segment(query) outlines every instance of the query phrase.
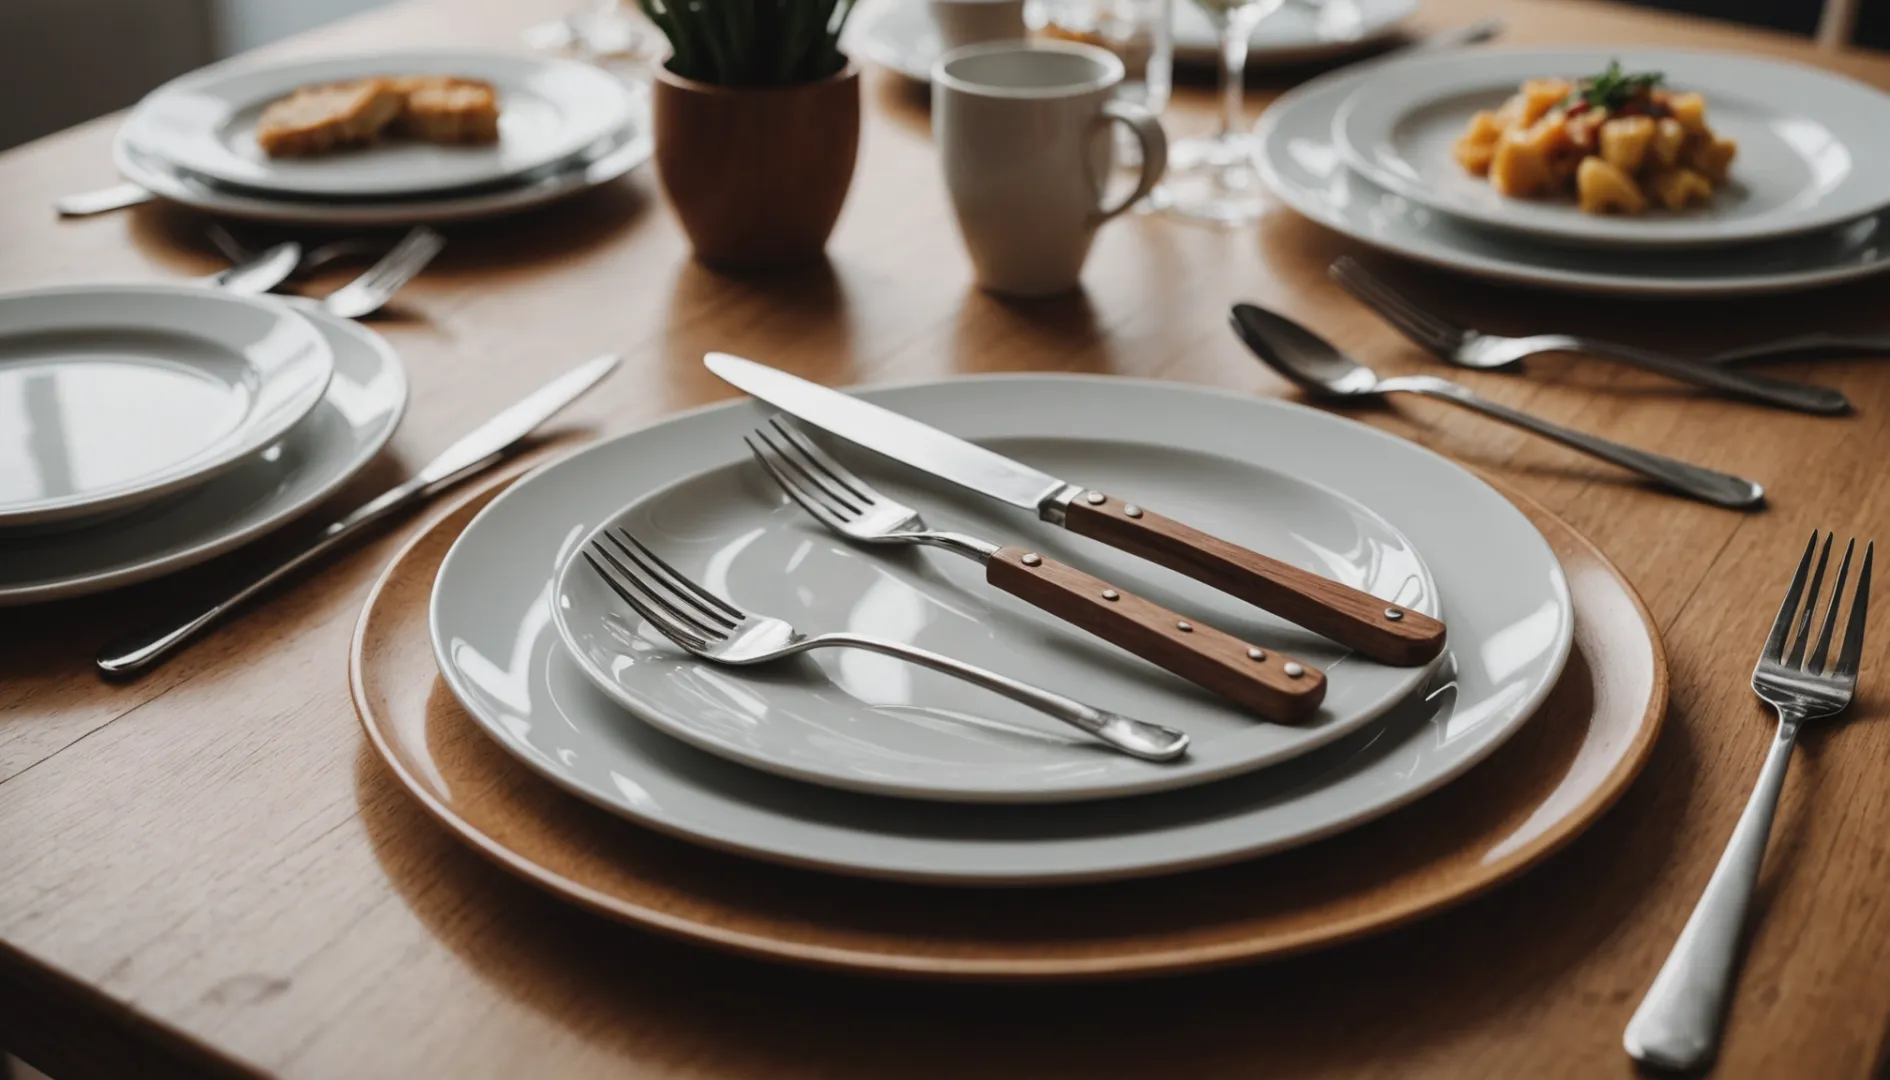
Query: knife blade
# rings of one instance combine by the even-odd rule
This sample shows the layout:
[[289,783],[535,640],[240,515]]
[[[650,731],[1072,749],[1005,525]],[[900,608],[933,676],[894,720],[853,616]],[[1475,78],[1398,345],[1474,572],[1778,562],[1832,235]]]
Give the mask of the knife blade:
[[710,371],[730,384],[812,426],[987,497],[1034,511],[1042,520],[1177,571],[1283,617],[1381,662],[1409,667],[1428,663],[1443,651],[1446,627],[1438,620],[1192,528],[1137,504],[1051,475],[894,412],[759,363],[725,353],[709,353],[703,361]]
[[325,528],[302,550],[195,616],[163,629],[134,636],[102,649],[94,663],[103,674],[120,678],[149,668],[250,598],[396,511],[417,504],[497,463],[517,442],[583,395],[617,367],[621,358],[610,353],[592,359],[549,382],[463,436],[406,481],[386,491]]

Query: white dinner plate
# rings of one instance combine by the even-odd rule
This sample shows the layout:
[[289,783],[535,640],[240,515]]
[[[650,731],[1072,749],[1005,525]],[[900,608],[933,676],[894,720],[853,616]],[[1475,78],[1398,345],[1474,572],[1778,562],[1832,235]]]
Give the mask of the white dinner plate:
[[[1353,90],[1334,118],[1335,141],[1346,163],[1385,189],[1417,203],[1479,224],[1568,244],[1637,248],[1742,244],[1828,229],[1866,216],[1890,203],[1890,139],[1890,96],[1856,81],[1816,69],[1747,55],[1673,50],[1601,49],[1486,49],[1446,56],[1419,57],[1378,66]],[[1597,75],[1617,59],[1628,72],[1661,72],[1669,89],[1704,94],[1709,127],[1739,144],[1729,178],[1707,205],[1674,212],[1655,209],[1637,216],[1582,213],[1571,197],[1522,200],[1501,195],[1482,177],[1469,174],[1453,159],[1451,148],[1477,110],[1494,110],[1528,78]]]
[[[1372,508],[1423,552],[1446,608],[1452,641],[1435,683],[1377,724],[1280,766],[1198,787],[1128,799],[1044,806],[976,806],[890,798],[811,785],[724,761],[633,719],[583,675],[551,625],[555,568],[581,539],[630,497],[729,461],[732,447],[767,414],[749,401],[712,406],[576,452],[531,474],[490,504],[456,541],[437,577],[428,614],[436,656],[448,688],[497,744],[552,782],[606,809],[673,835],[755,857],[852,874],[967,884],[1023,884],[1133,877],[1225,862],[1326,836],[1409,802],[1467,769],[1511,735],[1546,696],[1566,659],[1572,634],[1569,594],[1556,558],[1525,517],[1487,485],[1442,457],[1354,422],[1296,405],[1168,383],[1108,377],[1030,375],[971,378],[861,392],[869,400],[972,439],[1084,440],[1106,430],[1136,443],[1265,466],[1341,492]],[[1141,567],[1121,584],[1159,596],[1184,580],[1159,568]],[[743,686],[749,676],[724,670],[724,689]],[[860,573],[872,575],[881,557],[861,554]],[[1021,532],[1032,522],[1021,510],[1007,519]]]
[[135,583],[188,567],[235,548],[294,518],[343,485],[372,460],[396,430],[407,404],[408,386],[401,360],[380,335],[356,323],[311,311],[303,316],[323,334],[334,357],[334,373],[320,402],[278,442],[249,457],[229,472],[195,488],[97,525],[52,535],[0,536],[0,607],[74,597]]
[[[730,463],[648,493],[599,527],[626,529],[678,569],[749,610],[786,619],[805,632],[839,631],[892,638],[1061,692],[1102,708],[1180,728],[1192,738],[1186,757],[1166,764],[1133,759],[1017,703],[894,658],[851,650],[813,652],[805,663],[721,670],[681,652],[637,618],[581,557],[568,556],[559,574],[553,611],[561,636],[592,680],[629,711],[684,741],[749,765],[818,783],[888,795],[970,802],[1054,802],[1141,794],[1210,782],[1298,756],[1365,726],[1421,687],[1429,669],[1380,665],[1196,582],[1149,574],[1150,564],[930,481],[838,444],[833,450],[889,496],[921,510],[929,527],[1027,547],[1149,596],[1168,607],[1328,673],[1328,693],[1317,714],[1298,725],[1271,724],[984,583],[984,567],[947,552],[851,545],[814,522],[775,487],[739,442],[726,448]],[[1379,516],[1339,494],[1257,464],[1125,438],[987,439],[991,447],[1054,475],[1077,476],[1103,490],[1125,492],[1199,528],[1426,614],[1440,615],[1436,586],[1411,544]]]
[[[1418,0],[1339,0],[1317,7],[1290,2],[1263,21],[1253,34],[1249,62],[1256,65],[1310,62],[1365,49],[1383,42],[1416,10]],[[847,34],[850,49],[875,63],[920,82],[929,82],[931,68],[942,54],[942,44],[923,0],[877,0],[852,17]],[[1184,62],[1218,64],[1217,36],[1207,17],[1189,0],[1175,0],[1173,29],[1175,56]]]
[[[604,70],[574,61],[476,51],[424,51],[367,54],[257,66],[247,62],[214,65],[164,84],[136,105],[121,131],[124,139],[142,154],[189,174],[271,196],[413,196],[493,183],[551,165],[576,155],[629,123],[635,101],[626,86]],[[500,137],[495,144],[449,146],[391,136],[366,147],[313,156],[271,158],[255,144],[256,121],[265,106],[303,86],[400,73],[459,75],[491,82],[499,91]]]
[[374,227],[469,220],[507,214],[540,206],[616,180],[650,159],[654,147],[649,124],[647,87],[636,87],[638,104],[629,125],[576,158],[498,185],[421,198],[301,200],[265,197],[206,182],[181,173],[138,151],[121,136],[114,144],[114,161],[121,175],[160,196],[214,214],[252,220],[334,227],[349,226]]
[[1332,134],[1336,111],[1369,73],[1335,72],[1301,85],[1274,102],[1258,124],[1260,171],[1271,192],[1297,212],[1362,243],[1428,264],[1509,283],[1584,292],[1652,297],[1749,295],[1800,290],[1862,278],[1890,268],[1890,220],[1879,214],[1824,232],[1735,248],[1691,251],[1617,251],[1560,247],[1471,225],[1387,191],[1345,166]]
[[115,513],[207,480],[277,439],[319,403],[333,371],[333,353],[321,332],[287,306],[188,285],[82,285],[0,294],[0,528],[44,525]]

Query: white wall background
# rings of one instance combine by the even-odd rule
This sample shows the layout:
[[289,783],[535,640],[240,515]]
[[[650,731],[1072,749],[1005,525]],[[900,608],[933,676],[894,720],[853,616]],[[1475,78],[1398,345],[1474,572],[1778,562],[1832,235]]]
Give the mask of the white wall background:
[[127,106],[159,83],[216,59],[382,4],[390,0],[0,0],[0,150]]

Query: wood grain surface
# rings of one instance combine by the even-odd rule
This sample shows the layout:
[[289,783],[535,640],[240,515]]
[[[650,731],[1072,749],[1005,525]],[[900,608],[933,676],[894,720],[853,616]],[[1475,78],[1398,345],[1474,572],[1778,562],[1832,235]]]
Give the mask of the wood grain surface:
[[1324,673],[1277,651],[1256,650],[1249,644],[1196,619],[1189,619],[1133,594],[1123,592],[1082,571],[1016,547],[1001,548],[986,567],[989,583],[1268,719],[1288,723],[1304,720],[1315,712],[1326,694]]
[[1185,574],[1389,665],[1419,666],[1434,660],[1445,648],[1446,628],[1440,620],[1386,602],[1363,591],[1228,542],[1120,498],[1093,493],[1072,502],[1065,510],[1068,529]]
[[[57,1076],[558,1077],[1632,1077],[1619,1035],[1702,889],[1761,763],[1771,725],[1745,683],[1796,554],[1813,527],[1884,538],[1890,518],[1890,372],[1879,359],[1827,360],[1794,370],[1849,394],[1857,415],[1827,419],[1728,402],[1601,362],[1543,357],[1518,374],[1458,372],[1477,391],[1559,421],[1766,482],[1771,508],[1744,515],[1667,497],[1573,453],[1435,402],[1358,410],[1357,417],[1512,482],[1593,539],[1639,588],[1666,640],[1674,683],[1669,723],[1641,780],[1592,830],[1542,866],[1469,906],[1385,937],[1269,966],[1123,988],[962,988],[866,982],[720,956],[587,916],[497,870],[433,824],[367,749],[349,702],[344,656],[366,591],[401,537],[369,543],[227,625],[145,680],[107,686],[88,667],[99,644],[205,593],[288,539],[149,587],[0,615],[0,1042]],[[606,350],[626,353],[626,367],[568,415],[566,437],[618,431],[733,393],[698,364],[706,349],[731,350],[833,385],[1025,368],[1137,374],[1291,398],[1295,391],[1251,360],[1225,327],[1226,305],[1241,298],[1288,312],[1390,375],[1435,370],[1432,362],[1327,283],[1323,267],[1340,253],[1368,254],[1283,210],[1234,233],[1134,216],[1102,229],[1079,294],[1028,304],[974,292],[931,149],[923,93],[875,69],[865,75],[859,170],[824,262],[792,273],[729,278],[696,265],[649,172],[529,216],[449,229],[449,248],[378,323],[410,364],[415,402],[388,455],[344,497],[359,501],[569,364]],[[1807,733],[1787,781],[1717,1078],[1866,1078],[1882,1068],[1890,1023],[1890,632],[1875,630],[1859,699],[1846,721]],[[157,205],[84,221],[55,221],[51,198],[111,182],[109,117],[0,156],[0,289],[82,280],[174,280],[219,268],[200,216]],[[1812,329],[1881,329],[1888,285],[1879,280],[1792,298],[1653,304],[1532,294],[1373,258],[1371,265],[1442,313],[1507,333],[1566,329],[1694,353]],[[1419,30],[1501,14],[1508,44],[1677,45],[1795,57],[1890,88],[1890,58],[1583,0],[1425,0]],[[571,0],[440,0],[395,6],[283,44],[274,55],[461,45],[515,47],[524,27],[566,13]],[[1212,93],[1193,83],[1168,118],[1176,135],[1212,128]],[[1330,1014],[1299,991],[1316,980],[1349,986],[1374,1008]],[[1253,105],[1304,75],[1257,73]],[[1412,970],[1424,974],[1421,993],[1381,991]]]

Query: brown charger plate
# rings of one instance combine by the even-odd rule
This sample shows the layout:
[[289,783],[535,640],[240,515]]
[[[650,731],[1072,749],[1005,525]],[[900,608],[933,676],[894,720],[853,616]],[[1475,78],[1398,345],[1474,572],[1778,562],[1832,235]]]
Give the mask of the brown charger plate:
[[1545,535],[1566,570],[1575,606],[1574,650],[1545,706],[1509,742],[1459,780],[1394,814],[1309,846],[1222,868],[1122,883],[1035,889],[978,890],[869,881],[751,861],[668,838],[570,797],[517,763],[479,730],[438,676],[429,638],[428,602],[439,564],[466,524],[506,485],[507,478],[475,492],[434,520],[396,556],[370,594],[356,631],[350,662],[353,698],[368,739],[404,786],[448,829],[502,867],[585,908],[640,926],[753,955],[835,968],[938,977],[998,979],[1088,978],[1189,970],[1298,952],[1388,929],[1475,896],[1539,861],[1583,831],[1627,788],[1651,752],[1666,709],[1669,675],[1660,637],[1637,593],[1594,546],[1542,506],[1498,485]]

